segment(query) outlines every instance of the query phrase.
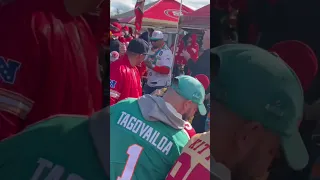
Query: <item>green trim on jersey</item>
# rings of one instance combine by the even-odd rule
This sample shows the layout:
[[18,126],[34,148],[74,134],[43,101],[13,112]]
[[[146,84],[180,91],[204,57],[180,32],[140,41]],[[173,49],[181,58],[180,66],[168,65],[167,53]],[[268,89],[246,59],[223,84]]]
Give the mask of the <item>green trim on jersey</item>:
[[155,65],[156,65],[156,64],[160,58],[160,56],[163,54],[159,55],[163,50],[170,50],[168,46],[165,44],[165,45],[160,48],[162,49],[157,50],[157,52],[153,55],[150,56],[152,60],[152,64]]

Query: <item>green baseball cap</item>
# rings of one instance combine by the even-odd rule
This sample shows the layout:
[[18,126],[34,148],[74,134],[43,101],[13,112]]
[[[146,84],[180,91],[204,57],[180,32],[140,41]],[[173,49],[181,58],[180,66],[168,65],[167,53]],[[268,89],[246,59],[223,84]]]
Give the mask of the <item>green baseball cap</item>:
[[257,121],[262,124],[265,128],[277,134],[281,137],[281,144],[289,166],[295,170],[301,170],[307,165],[309,158],[307,151],[298,130],[298,121],[302,120],[303,114],[304,97],[302,87],[298,78],[291,68],[278,56],[253,45],[241,44],[228,44],[211,49],[211,55],[219,57],[220,61],[220,67],[216,76],[212,79],[211,97],[225,106],[229,109],[243,118],[252,121]]
[[205,90],[202,84],[196,78],[186,75],[182,75],[174,78],[174,81],[171,86],[179,95],[188,100],[189,100],[198,105],[198,109],[200,114],[204,116],[207,112],[203,102],[205,98]]

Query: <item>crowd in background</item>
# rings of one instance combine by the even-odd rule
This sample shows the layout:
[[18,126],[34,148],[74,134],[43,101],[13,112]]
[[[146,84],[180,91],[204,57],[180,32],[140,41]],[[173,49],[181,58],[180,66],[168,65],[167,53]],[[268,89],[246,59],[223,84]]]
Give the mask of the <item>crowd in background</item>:
[[[197,78],[202,81],[206,87],[206,93],[208,94],[210,90],[209,86],[210,82],[210,66],[209,59],[210,37],[210,30],[200,30],[196,32],[189,31],[186,35],[179,35],[178,44],[174,48],[174,44],[167,50],[168,54],[173,54],[173,56],[169,55],[170,60],[168,66],[167,64],[168,69],[160,69],[158,73],[161,73],[169,78],[185,74],[195,77],[201,75]],[[122,26],[119,22],[112,22],[110,25],[111,29],[110,33],[111,37],[110,44],[110,63],[114,63],[118,59],[120,59],[126,56],[126,52],[131,41],[136,38],[141,39],[148,43],[148,54],[145,58],[145,60],[156,55],[149,55],[153,53],[159,53],[158,50],[161,46],[165,45],[165,40],[163,39],[163,33],[150,28],[138,35],[132,35],[133,30],[125,25]],[[162,77],[147,76],[152,74],[150,67],[146,66],[146,61],[142,61],[142,62],[135,65],[139,72],[142,84],[143,94],[151,94],[156,90],[165,88],[171,84],[169,83],[161,83],[157,85],[148,84],[148,79],[155,78],[157,82]],[[197,113],[196,117],[197,121],[192,121],[197,132],[204,132],[206,125],[207,115],[200,117]],[[154,32],[160,32],[161,36],[159,45],[157,45],[156,39],[152,39]],[[111,64],[110,71],[112,75],[116,68]],[[118,95],[120,93],[111,91],[111,93]],[[209,106],[208,101],[205,105]],[[112,79],[112,83],[116,81]],[[119,80],[117,80],[118,84]]]

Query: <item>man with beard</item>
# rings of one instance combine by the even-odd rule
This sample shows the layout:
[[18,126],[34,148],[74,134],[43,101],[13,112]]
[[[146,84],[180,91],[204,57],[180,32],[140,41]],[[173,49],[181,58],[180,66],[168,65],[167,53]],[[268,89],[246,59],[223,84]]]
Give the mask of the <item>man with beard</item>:
[[46,1],[38,0],[22,0],[8,1],[2,0],[0,3],[0,23],[3,28],[0,29],[0,38],[2,42],[0,49],[0,125],[0,140],[19,132],[27,126],[50,116],[58,114],[71,114],[90,115],[102,107],[102,92],[100,72],[98,61],[98,55],[97,44],[93,34],[86,22],[81,16],[81,14],[95,10],[102,0],[82,0],[78,1],[70,0],[50,0]]
[[190,76],[184,76],[175,77],[172,84],[168,89],[166,93],[161,97],[149,95],[145,95],[138,99],[127,99],[120,102],[110,108],[110,136],[110,145],[111,149],[110,158],[110,169],[111,179],[139,179],[143,180],[160,179],[164,179],[186,143],[188,142],[190,136],[184,129],[186,125],[186,119],[193,116],[198,109],[201,114],[206,114],[206,110],[203,104],[205,93],[203,85],[196,79]]
[[[219,64],[214,70],[214,78],[211,83],[215,85],[211,87],[211,131],[194,137],[185,147],[183,152],[176,164],[168,175],[168,179],[183,179],[187,176],[196,177],[206,177],[210,180],[210,172],[215,179],[224,180],[234,179],[249,180],[260,178],[265,178],[265,173],[275,156],[278,152],[280,147],[282,148],[288,164],[291,168],[298,170],[304,168],[308,162],[308,154],[300,136],[297,125],[303,115],[303,91],[299,80],[296,75],[282,59],[264,50],[252,45],[236,44],[228,44],[211,49],[212,61],[219,61],[214,64]],[[186,170],[182,167],[191,165],[181,163],[183,162],[198,162],[192,165],[190,170]],[[178,170],[185,170],[183,173]]]
[[148,69],[147,80],[147,82],[144,88],[144,93],[146,94],[150,94],[157,89],[161,89],[162,88],[170,85],[171,83],[171,76],[172,70],[171,68],[173,64],[173,55],[171,51],[166,44],[164,40],[164,36],[162,32],[160,31],[154,31],[150,39],[152,46],[151,53],[150,54],[144,62]]
[[[0,177],[7,180],[44,179],[90,180],[121,179],[139,179],[143,180],[164,179],[167,173],[191,136],[188,131],[186,119],[192,116],[198,109],[201,113],[206,114],[203,104],[204,89],[201,83],[193,77],[187,76],[181,76],[176,78],[173,84],[163,98],[147,95],[140,98],[129,98],[99,112],[89,118],[69,115],[51,117],[46,120],[28,128],[23,132],[0,143]],[[19,168],[19,173],[15,172]]]
[[[210,29],[206,29],[204,33],[203,38],[203,47],[204,51],[202,55],[199,57],[197,61],[191,58],[191,56],[189,52],[185,50],[182,53],[185,59],[188,59],[187,64],[188,68],[191,72],[191,75],[194,77],[200,74],[202,74],[206,75],[209,79],[210,81],[210,33]],[[201,116],[197,113],[193,122],[193,126],[198,133],[201,133],[205,131],[205,123],[207,116]],[[210,93],[210,86],[206,91],[206,93]],[[208,102],[204,103],[207,104],[207,103]]]

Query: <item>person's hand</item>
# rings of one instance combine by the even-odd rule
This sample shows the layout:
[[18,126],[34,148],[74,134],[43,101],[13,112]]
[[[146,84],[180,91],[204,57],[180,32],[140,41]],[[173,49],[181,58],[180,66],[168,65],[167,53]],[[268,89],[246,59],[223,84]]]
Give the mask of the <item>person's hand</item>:
[[153,65],[151,61],[150,60],[146,60],[145,62],[144,60],[145,65],[150,69],[153,69]]
[[185,50],[183,50],[182,53],[183,57],[187,60],[189,60],[191,57],[189,53]]

